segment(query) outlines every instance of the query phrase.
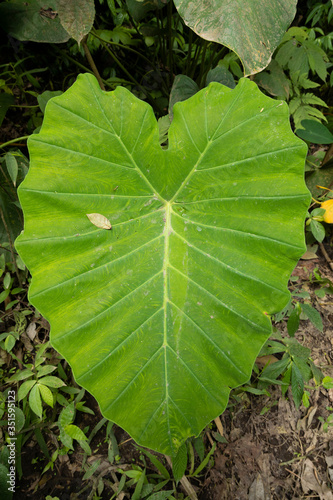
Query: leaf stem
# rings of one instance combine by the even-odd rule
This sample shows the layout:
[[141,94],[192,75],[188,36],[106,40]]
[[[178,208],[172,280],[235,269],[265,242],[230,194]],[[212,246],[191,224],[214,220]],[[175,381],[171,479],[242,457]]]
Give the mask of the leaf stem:
[[105,91],[105,87],[101,77],[91,54],[87,45],[87,39],[88,35],[85,35],[81,42],[83,48],[87,59],[100,86],[103,91]]
[[4,148],[12,144],[14,144],[18,142],[18,141],[25,140],[29,138],[29,135],[25,135],[27,136],[22,136],[15,139],[13,139],[4,143],[0,144],[0,148]]

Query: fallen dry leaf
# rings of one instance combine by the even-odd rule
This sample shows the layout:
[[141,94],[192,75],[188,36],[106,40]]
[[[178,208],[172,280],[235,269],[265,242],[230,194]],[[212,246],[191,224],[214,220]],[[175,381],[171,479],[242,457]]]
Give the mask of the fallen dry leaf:
[[315,472],[315,468],[311,460],[306,459],[304,463],[303,474],[302,472],[301,481],[302,489],[306,494],[312,491],[316,492],[319,496],[321,500],[333,500],[333,494],[332,492],[325,483],[320,484],[317,479]]
[[96,213],[92,213],[90,214],[86,214],[91,223],[97,227],[102,229],[106,229],[108,230],[112,228],[110,221],[104,216],[100,214]]
[[266,495],[264,486],[262,478],[260,473],[259,473],[256,478],[253,482],[249,490],[249,493],[248,500],[267,500],[271,499],[269,494]]

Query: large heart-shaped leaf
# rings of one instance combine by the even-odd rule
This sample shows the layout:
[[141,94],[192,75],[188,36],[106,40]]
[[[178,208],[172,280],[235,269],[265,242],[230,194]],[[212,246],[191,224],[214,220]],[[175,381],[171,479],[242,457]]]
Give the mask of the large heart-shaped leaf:
[[[102,92],[93,76],[84,74],[68,91],[48,102],[42,131],[29,139],[31,169],[19,192],[25,215],[25,230],[17,242],[17,248],[33,275],[29,299],[51,322],[51,343],[71,364],[76,380],[96,397],[105,416],[123,427],[141,444],[171,455],[188,436],[198,434],[205,425],[225,409],[230,389],[248,380],[255,358],[271,331],[270,315],[283,308],[289,299],[288,278],[297,260],[304,252],[303,223],[310,196],[302,179],[306,146],[290,129],[287,105],[264,96],[253,82],[243,78],[234,90],[215,82],[186,101],[174,105],[174,119],[169,131],[169,149],[162,150],[158,142],[158,127],[152,109],[122,87],[108,93]],[[100,214],[110,221],[112,228],[100,229],[90,221],[86,214]]]
[[10,2],[3,2],[0,6],[0,26],[13,37],[23,41],[27,40],[31,41],[47,43],[62,43],[67,41],[70,37],[69,35],[61,25],[58,14],[58,10],[59,0],[49,0],[49,3],[42,0],[14,0]]
[[295,17],[297,0],[239,0],[174,0],[175,6],[187,25],[201,37],[205,39],[223,44],[235,51],[242,61],[246,75],[257,73],[262,70],[269,64],[272,54],[277,47],[289,25]]

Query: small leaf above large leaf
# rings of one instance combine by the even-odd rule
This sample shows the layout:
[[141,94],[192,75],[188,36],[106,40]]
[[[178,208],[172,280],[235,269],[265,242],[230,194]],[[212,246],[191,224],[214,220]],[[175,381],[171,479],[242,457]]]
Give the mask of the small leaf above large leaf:
[[15,38],[22,41],[30,41],[50,43],[62,43],[67,41],[70,37],[61,25],[59,20],[58,11],[59,0],[49,0],[46,7],[45,0],[16,0],[11,2],[3,2],[0,6],[0,26],[8,33]]
[[[289,300],[288,279],[298,259],[304,252],[304,221],[310,197],[303,180],[306,145],[291,132],[287,105],[264,96],[253,82],[243,78],[234,90],[214,82],[186,101],[175,104],[173,121],[168,134],[168,150],[160,148],[158,126],[151,107],[120,86],[113,92],[102,92],[92,75],[80,75],[76,83],[64,94],[49,101],[41,132],[30,137],[31,169],[19,193],[25,216],[25,231],[17,240],[17,248],[33,275],[29,299],[50,322],[52,344],[71,364],[76,380],[97,398],[103,415],[126,429],[138,443],[173,456],[188,436],[197,435],[207,423],[223,411],[227,403],[230,389],[247,381],[258,353],[271,332],[270,315],[282,309]],[[87,217],[87,212],[101,214],[112,222],[112,231],[94,227]]]
[[89,33],[93,25],[95,14],[94,0],[59,0],[59,16],[61,24],[71,37],[75,39],[79,45],[83,37]]
[[264,0],[232,0],[174,0],[175,6],[187,25],[197,33],[202,38],[225,45],[237,53],[243,64],[246,75],[257,73],[262,70],[269,64],[272,55],[295,16],[297,0],[272,0],[268,2]]

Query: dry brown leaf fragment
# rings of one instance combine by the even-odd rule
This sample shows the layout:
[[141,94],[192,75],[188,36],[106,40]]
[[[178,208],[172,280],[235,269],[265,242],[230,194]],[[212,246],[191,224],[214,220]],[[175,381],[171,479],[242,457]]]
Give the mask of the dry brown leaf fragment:
[[96,213],[92,213],[90,214],[86,214],[91,223],[97,227],[102,229],[106,229],[108,230],[112,228],[110,221],[104,216],[101,214]]

